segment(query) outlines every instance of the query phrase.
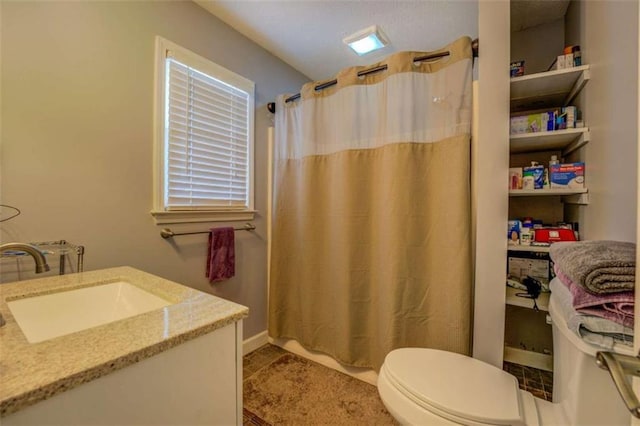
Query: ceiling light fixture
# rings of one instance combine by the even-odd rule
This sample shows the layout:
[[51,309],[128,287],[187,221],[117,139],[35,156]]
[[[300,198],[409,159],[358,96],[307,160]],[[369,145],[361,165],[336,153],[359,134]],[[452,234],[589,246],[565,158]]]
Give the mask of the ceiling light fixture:
[[360,56],[364,55],[372,51],[380,49],[384,47],[389,43],[386,37],[378,27],[376,24],[349,36],[342,40],[346,44]]

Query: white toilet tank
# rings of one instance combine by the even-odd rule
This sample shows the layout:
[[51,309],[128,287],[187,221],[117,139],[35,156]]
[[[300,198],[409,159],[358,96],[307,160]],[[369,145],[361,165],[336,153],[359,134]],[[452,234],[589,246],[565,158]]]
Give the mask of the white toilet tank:
[[[567,327],[564,319],[560,314],[552,296],[550,301],[549,310],[552,320],[553,331],[554,363],[553,401],[560,410],[569,425],[630,425],[630,414],[623,402],[608,372],[596,366],[595,355],[598,349],[586,343]],[[631,348],[616,348],[616,352],[633,355]]]

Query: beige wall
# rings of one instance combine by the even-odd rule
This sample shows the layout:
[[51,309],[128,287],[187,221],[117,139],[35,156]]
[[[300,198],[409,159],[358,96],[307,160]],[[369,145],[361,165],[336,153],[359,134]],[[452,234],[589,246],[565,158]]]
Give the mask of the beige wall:
[[627,241],[636,241],[637,184],[638,50],[638,1],[597,1],[572,2],[567,13],[565,36],[566,44],[581,44],[583,63],[591,65],[591,80],[580,95],[585,122],[591,129],[591,140],[583,150],[581,159],[586,163],[586,180],[589,190],[590,205],[573,209],[575,214],[580,217],[581,236],[586,239],[613,239]]
[[511,33],[511,61],[525,60],[525,74],[530,74],[547,71],[549,67],[557,56],[562,53],[564,46],[564,19],[562,18],[549,23],[544,24]]
[[[129,2],[2,2],[1,23],[1,87],[2,91],[1,202],[19,207],[23,215],[1,224],[0,241],[35,241],[63,239],[86,246],[85,269],[90,270],[121,265],[129,265],[248,306],[251,314],[245,322],[245,338],[266,330],[266,221],[267,130],[272,118],[265,105],[279,93],[294,92],[308,79],[191,2]],[[154,36],[160,35],[254,81],[256,85],[256,207],[259,212],[254,233],[237,232],[237,277],[211,286],[204,276],[207,235],[176,237],[174,242],[163,240],[149,212],[152,207],[152,185]],[[205,230],[214,224],[172,225],[174,231]]]

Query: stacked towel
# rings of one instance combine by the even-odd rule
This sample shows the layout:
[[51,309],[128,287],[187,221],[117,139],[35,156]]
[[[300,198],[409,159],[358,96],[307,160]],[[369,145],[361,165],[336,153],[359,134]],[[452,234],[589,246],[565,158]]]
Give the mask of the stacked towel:
[[580,242],[560,242],[552,244],[550,250],[551,258],[564,274],[576,284],[581,286],[587,291],[595,295],[625,291],[633,291],[635,283],[635,244],[626,242],[608,241],[584,241]]
[[600,295],[596,296],[584,290],[581,286],[577,285],[556,266],[555,270],[557,278],[561,281],[570,292],[572,296],[572,305],[575,310],[582,313],[600,317],[618,323],[627,327],[633,328],[634,324],[634,291],[625,291]]
[[592,315],[579,312],[573,308],[573,297],[570,291],[558,276],[551,281],[550,286],[553,296],[554,304],[558,309],[560,314],[564,319],[568,328],[589,344],[608,350],[612,350],[615,344],[621,344],[627,346],[633,346],[633,329],[616,323],[607,319]]
[[554,297],[558,302],[569,327],[587,342],[610,350],[614,342],[632,345],[634,320],[635,254],[635,244],[615,241],[585,241],[581,242],[561,242],[552,244],[549,255],[553,261],[556,276],[551,287]]

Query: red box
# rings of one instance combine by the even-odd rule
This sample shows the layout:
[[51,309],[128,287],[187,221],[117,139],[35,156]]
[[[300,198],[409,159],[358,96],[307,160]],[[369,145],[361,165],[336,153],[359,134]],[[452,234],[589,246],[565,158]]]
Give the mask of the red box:
[[570,229],[560,228],[541,228],[535,229],[535,233],[534,240],[537,242],[542,242],[549,243],[563,241],[576,241],[576,239],[574,231]]

